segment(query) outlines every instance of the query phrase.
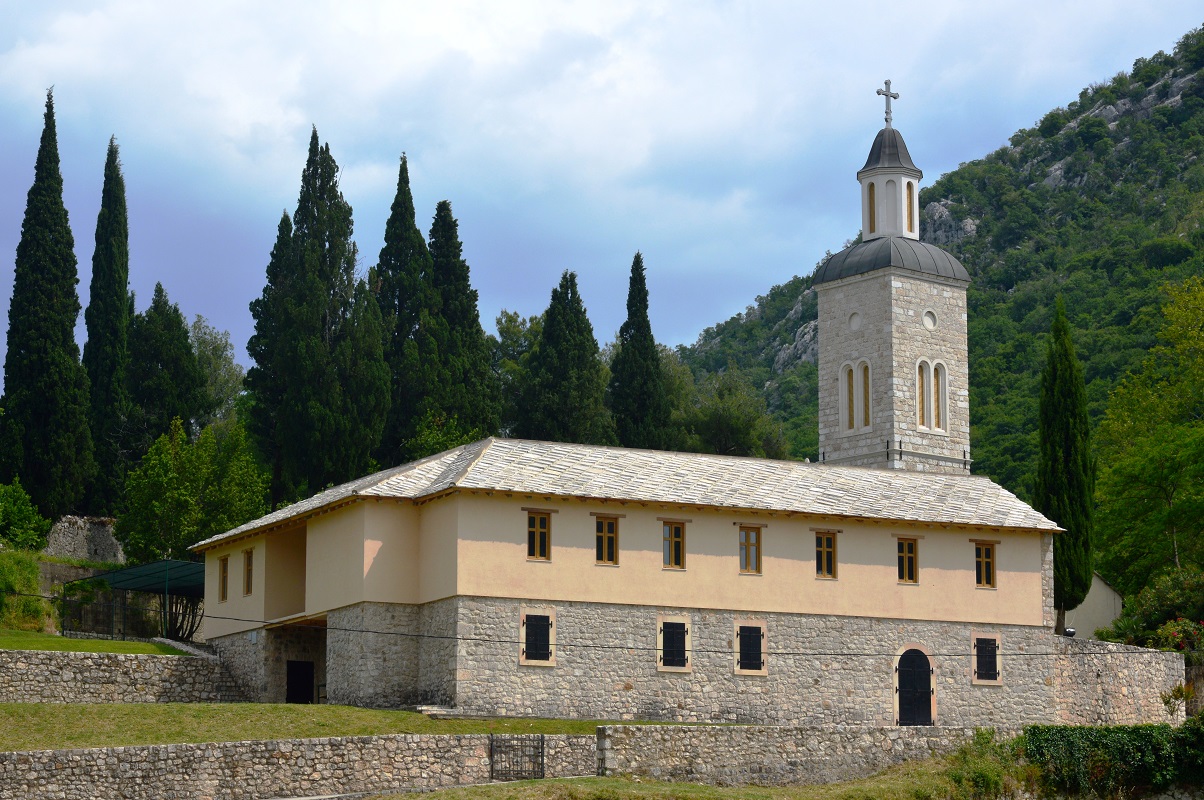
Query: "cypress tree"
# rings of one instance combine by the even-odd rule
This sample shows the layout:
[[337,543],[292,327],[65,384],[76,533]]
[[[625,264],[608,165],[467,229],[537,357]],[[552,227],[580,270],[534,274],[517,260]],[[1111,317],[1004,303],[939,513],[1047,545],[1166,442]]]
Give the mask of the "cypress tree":
[[126,383],[130,318],[128,280],[128,227],[125,186],[114,136],[110,141],[105,162],[101,206],[97,221],[88,306],[84,314],[88,338],[83,350],[83,364],[90,381],[90,420],[97,470],[89,495],[88,507],[91,514],[105,515],[114,513],[124,485],[126,427],[130,406]]
[[188,326],[178,306],[170,301],[161,283],[156,283],[152,300],[146,311],[133,316],[129,337],[128,390],[132,405],[130,417],[131,445],[135,459],[140,459],[160,435],[168,433],[175,418],[183,419],[184,431],[190,436],[197,434],[193,422],[212,409],[204,377],[191,345]]
[[389,379],[384,360],[381,315],[363,283],[355,278],[357,255],[353,234],[352,210],[339,191],[338,167],[327,145],[320,145],[315,127],[312,133],[298,203],[290,228],[287,218],[281,221],[262,296],[250,305],[257,329],[247,348],[256,363],[249,372],[251,428],[262,450],[272,462],[272,505],[363,474],[375,465],[369,456],[379,443],[389,401]]
[[538,343],[530,358],[518,404],[515,435],[524,438],[593,444],[615,444],[614,420],[604,405],[606,381],[605,368],[599,357],[599,348],[578,290],[575,273],[565,271],[557,288],[553,289]]
[[1090,450],[1090,433],[1082,368],[1076,356],[1063,301],[1058,297],[1047,350],[1047,359],[1042,371],[1039,410],[1040,453],[1034,496],[1034,507],[1066,530],[1054,535],[1054,603],[1057,610],[1056,633],[1064,630],[1065,611],[1076,608],[1086,596],[1092,581],[1093,500],[1096,465]]
[[391,377],[391,404],[376,458],[386,465],[401,463],[409,457],[405,443],[415,437],[418,420],[422,417],[429,384],[425,372],[436,367],[438,358],[429,331],[429,314],[435,300],[430,283],[431,259],[425,240],[416,223],[416,214],[411,192],[407,158],[402,155],[397,190],[386,226],[384,242],[372,280],[381,314],[384,343],[384,355]]
[[651,329],[648,311],[648,292],[642,255],[637,251],[632,263],[627,302],[627,318],[619,330],[618,350],[612,362],[609,389],[610,408],[613,414],[619,443],[625,447],[663,449],[667,444],[670,421],[670,406],[664,383],[660,357]]
[[462,258],[462,245],[458,236],[458,224],[453,216],[450,203],[445,200],[438,203],[430,234],[431,287],[436,296],[431,331],[439,351],[439,376],[433,376],[426,411],[437,411],[458,421],[460,428],[492,433],[499,427],[501,401],[498,381],[492,370],[489,347],[479,319],[477,291],[471,288],[468,263]]
[[80,310],[74,243],[63,198],[52,93],[48,92],[45,108],[45,122],[17,249],[4,370],[4,414],[0,421],[0,469],[4,483],[18,477],[43,515],[53,518],[79,509],[95,468],[88,417],[89,385],[73,332]]

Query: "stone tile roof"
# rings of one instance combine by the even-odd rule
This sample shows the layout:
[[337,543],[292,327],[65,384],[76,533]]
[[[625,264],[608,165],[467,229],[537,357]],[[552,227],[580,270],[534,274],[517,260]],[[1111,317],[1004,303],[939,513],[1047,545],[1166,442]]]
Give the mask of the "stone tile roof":
[[750,458],[642,450],[511,439],[489,438],[337,486],[193,546],[203,550],[229,538],[281,523],[357,497],[383,497],[418,500],[453,489],[479,490],[631,501],[656,502],[748,510],[777,511],[852,518],[937,523],[1052,531],[1059,527],[986,477],[883,470]]

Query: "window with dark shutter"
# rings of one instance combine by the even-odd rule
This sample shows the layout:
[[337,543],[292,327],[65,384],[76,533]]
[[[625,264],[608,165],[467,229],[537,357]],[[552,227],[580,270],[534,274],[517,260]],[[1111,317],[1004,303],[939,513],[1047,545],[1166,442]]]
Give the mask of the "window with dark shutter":
[[1000,677],[998,665],[998,641],[993,638],[980,638],[975,638],[975,658],[974,677],[981,681],[997,681]]
[[686,640],[688,629],[687,623],[666,621],[662,623],[662,665],[666,667],[688,667],[687,645]]
[[763,645],[765,633],[763,628],[759,626],[740,625],[737,632],[738,644],[739,670],[758,671],[765,669],[765,662]]
[[549,661],[551,657],[550,635],[551,618],[547,615],[526,614],[524,625],[525,629],[524,638],[524,658],[528,661]]

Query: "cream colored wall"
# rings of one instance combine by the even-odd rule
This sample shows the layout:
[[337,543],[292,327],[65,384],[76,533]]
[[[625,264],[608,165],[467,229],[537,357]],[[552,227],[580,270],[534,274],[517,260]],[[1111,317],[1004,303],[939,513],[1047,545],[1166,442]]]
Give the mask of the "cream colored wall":
[[1081,638],[1094,639],[1094,631],[1100,628],[1108,627],[1120,616],[1122,609],[1122,596],[1097,575],[1093,575],[1092,583],[1088,593],[1078,608],[1066,612],[1065,627],[1076,628],[1076,637]]
[[271,533],[266,536],[265,566],[266,570],[265,587],[266,595],[263,620],[272,620],[299,614],[305,610],[307,549],[305,525],[287,530]]
[[[464,544],[457,541],[457,532],[462,530],[461,514],[461,504],[453,497],[430,502],[420,507],[420,538],[418,550],[418,566],[419,602],[428,602],[462,593],[458,584],[458,567],[463,570],[462,557]],[[523,538],[525,548],[525,517],[523,521]],[[471,529],[474,525],[467,525],[465,529]]]
[[[205,552],[205,616],[203,622],[203,635],[208,639],[260,627],[259,620],[264,619],[265,587],[265,539],[259,536]],[[252,594],[243,595],[243,552],[249,549],[254,551],[252,570]],[[222,557],[229,557],[229,566],[227,600],[223,602],[219,601],[219,562]]]
[[[811,517],[775,518],[696,509],[683,511],[670,508],[462,494],[430,504],[424,510],[422,547],[427,548],[432,505],[455,517],[460,531],[457,585],[458,594],[649,605],[1036,625],[1042,624],[1040,535],[825,522]],[[526,557],[526,515],[522,507],[553,508],[551,561],[529,561]],[[619,522],[619,567],[595,564],[595,526],[590,511],[623,515]],[[669,570],[662,568],[660,516],[686,520],[686,570]],[[738,523],[763,523],[761,575],[738,573]],[[997,589],[975,588],[972,539],[997,540]],[[814,528],[838,529],[836,581],[815,577]],[[919,538],[919,584],[898,583],[896,542],[892,533]]]
[[313,518],[307,522],[307,550],[305,612],[309,615],[364,601],[364,546],[366,515],[366,503],[356,503]]
[[418,603],[420,595],[418,561],[418,530],[420,511],[416,507],[389,501],[369,501],[358,505],[364,517],[363,560],[364,599],[373,602]]

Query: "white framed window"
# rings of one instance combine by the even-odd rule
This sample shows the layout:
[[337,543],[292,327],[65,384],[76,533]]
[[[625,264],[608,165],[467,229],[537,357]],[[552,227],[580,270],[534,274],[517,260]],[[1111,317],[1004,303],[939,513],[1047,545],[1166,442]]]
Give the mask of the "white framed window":
[[869,362],[863,359],[856,363],[846,362],[840,369],[840,405],[841,413],[840,428],[843,433],[866,431],[872,429],[872,372]]

